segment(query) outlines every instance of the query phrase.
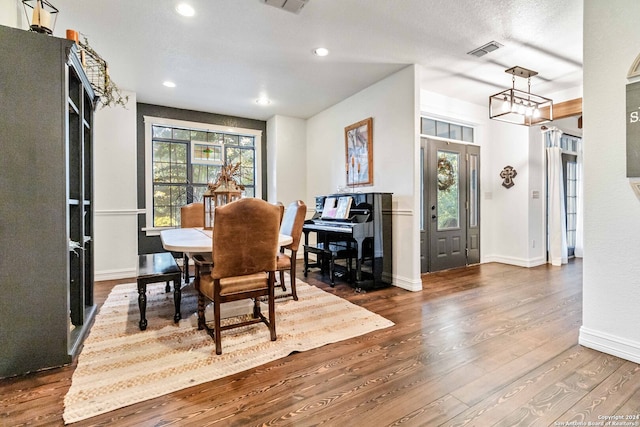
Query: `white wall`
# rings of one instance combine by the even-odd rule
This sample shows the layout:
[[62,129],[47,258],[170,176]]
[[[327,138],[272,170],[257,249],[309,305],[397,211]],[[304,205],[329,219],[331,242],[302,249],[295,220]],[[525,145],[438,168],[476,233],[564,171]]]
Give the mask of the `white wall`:
[[636,0],[584,0],[584,113],[585,229],[583,271],[583,325],[580,331],[580,344],[640,363],[640,262],[640,202],[635,196],[626,177],[626,123],[625,94],[626,76],[635,58],[640,52],[640,26],[636,23],[640,12],[640,3]]
[[307,202],[306,173],[306,120],[282,116],[274,116],[267,121],[267,125],[268,201],[273,202],[279,201],[285,204],[285,208],[289,203],[299,200]]
[[136,165],[136,94],[129,92],[123,92],[130,97],[126,109],[120,106],[105,108],[97,107],[95,114],[94,139],[94,192],[95,214],[94,232],[95,236],[95,280],[104,280],[128,277],[135,277],[138,251]]
[[414,255],[419,253],[419,187],[417,179],[419,146],[418,71],[417,66],[409,66],[307,120],[307,154],[306,158],[307,178],[307,206],[314,207],[314,196],[336,192],[338,187],[346,185],[344,128],[369,117],[373,117],[373,137],[374,185],[369,187],[358,187],[361,192],[393,192],[393,284],[411,290],[421,290],[419,257]]
[[17,28],[28,29],[28,22],[26,19],[25,12],[21,1],[15,0],[0,0],[0,25],[2,25]]

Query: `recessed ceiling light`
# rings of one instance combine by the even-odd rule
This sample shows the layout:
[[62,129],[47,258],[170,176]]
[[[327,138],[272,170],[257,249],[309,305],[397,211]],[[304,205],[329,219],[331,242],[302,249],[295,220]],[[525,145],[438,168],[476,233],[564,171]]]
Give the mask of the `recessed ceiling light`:
[[314,49],[313,52],[316,56],[323,57],[328,55],[329,54],[329,50],[325,48],[321,47]]
[[175,10],[181,15],[187,17],[191,17],[195,15],[195,11],[193,7],[185,3],[181,3],[176,6]]
[[261,97],[255,100],[256,104],[266,106],[264,105],[269,105],[271,102],[271,100],[265,97]]
[[176,86],[177,85],[173,82],[169,81],[165,81],[164,83],[163,81],[163,85],[166,87],[171,88],[175,88]]

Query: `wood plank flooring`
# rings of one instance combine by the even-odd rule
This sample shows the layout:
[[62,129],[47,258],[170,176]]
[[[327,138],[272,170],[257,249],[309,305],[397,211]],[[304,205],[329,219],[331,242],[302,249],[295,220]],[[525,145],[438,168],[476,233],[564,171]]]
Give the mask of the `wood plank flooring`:
[[[423,292],[411,293],[395,287],[359,294],[343,282],[331,289],[318,273],[311,273],[306,281],[394,321],[394,327],[309,351],[295,354],[251,370],[107,413],[73,425],[164,426],[256,426],[260,425],[331,426],[516,426],[605,425],[604,416],[622,416],[627,425],[640,426],[640,391],[640,366],[578,345],[578,330],[581,324],[582,266],[579,260],[561,268],[544,266],[529,269],[492,263],[423,276]],[[62,425],[63,398],[70,385],[74,365],[0,381],[0,426]],[[134,281],[125,280],[96,283],[96,297],[100,305],[115,284]]]

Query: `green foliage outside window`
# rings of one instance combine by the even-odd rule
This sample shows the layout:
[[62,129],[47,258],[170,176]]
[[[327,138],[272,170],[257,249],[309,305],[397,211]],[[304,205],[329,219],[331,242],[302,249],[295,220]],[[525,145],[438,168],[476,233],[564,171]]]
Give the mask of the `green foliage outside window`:
[[438,230],[453,228],[458,228],[460,219],[459,204],[459,158],[457,153],[444,152],[440,151],[438,159],[438,183],[437,200],[438,212],[437,216],[438,226]]
[[208,183],[216,181],[221,169],[220,165],[190,163],[190,141],[199,142],[204,141],[224,144],[223,161],[226,164],[240,163],[240,184],[245,185],[245,196],[250,197],[255,196],[255,137],[249,136],[205,131],[174,128],[163,126],[152,126],[153,208],[153,227],[174,227],[180,225],[180,207],[186,204],[200,201]]

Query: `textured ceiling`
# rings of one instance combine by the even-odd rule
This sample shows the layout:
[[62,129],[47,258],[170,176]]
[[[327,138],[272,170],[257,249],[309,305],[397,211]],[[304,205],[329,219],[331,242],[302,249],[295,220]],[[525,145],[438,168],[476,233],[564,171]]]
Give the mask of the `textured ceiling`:
[[[184,0],[195,8],[197,14],[190,19],[175,13],[176,0],[53,0],[60,11],[54,35],[63,37],[67,28],[75,29],[88,38],[89,42],[109,63],[111,77],[120,87],[136,92],[139,102],[260,119],[264,120],[276,114],[308,118],[410,64],[422,65],[421,88],[486,106],[489,95],[511,85],[511,78],[503,70],[516,65],[538,71],[539,75],[532,79],[532,92],[544,95],[579,86],[582,81],[582,0],[310,0],[298,15],[263,4],[262,0]],[[502,48],[481,58],[472,57],[468,52],[492,40],[502,44]],[[312,50],[319,46],[328,47],[330,55],[323,58],[312,56]],[[273,100],[269,106],[259,106],[254,102],[262,93]],[[178,85],[171,90],[161,84],[167,79]]]

